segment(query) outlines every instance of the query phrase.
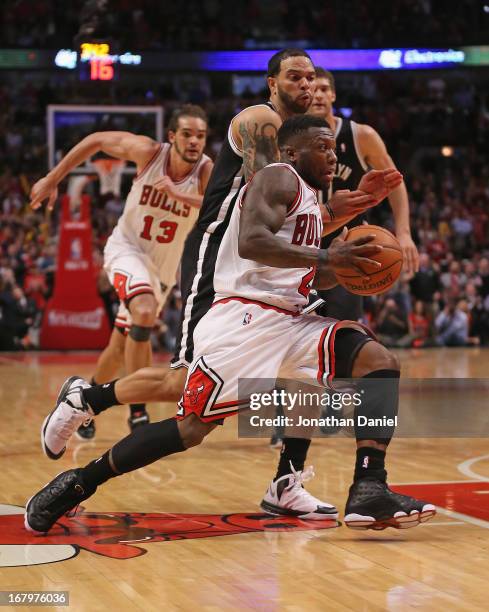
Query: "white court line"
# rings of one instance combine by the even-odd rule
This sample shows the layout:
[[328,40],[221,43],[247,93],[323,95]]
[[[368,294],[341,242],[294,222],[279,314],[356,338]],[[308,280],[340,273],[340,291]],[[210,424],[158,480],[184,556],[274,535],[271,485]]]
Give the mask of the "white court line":
[[489,522],[484,520],[469,516],[469,515],[446,509],[442,507],[436,506],[438,512],[447,516],[451,518],[459,519],[464,522],[469,523],[473,525],[487,529],[489,529]]
[[440,522],[436,522],[428,521],[424,523],[422,523],[418,526],[427,526],[425,527],[432,526],[445,526],[458,525],[462,525],[466,523],[464,521],[460,521]]
[[393,483],[388,486],[399,486],[418,485],[435,484],[450,484],[469,483],[482,482],[480,477],[473,480],[453,480],[455,479],[447,480],[428,481],[416,482],[399,482]]
[[484,455],[467,460],[461,463],[456,468],[464,475],[479,481],[489,482],[489,478],[483,476],[477,473],[472,470],[472,465],[482,460],[489,459],[489,455]]

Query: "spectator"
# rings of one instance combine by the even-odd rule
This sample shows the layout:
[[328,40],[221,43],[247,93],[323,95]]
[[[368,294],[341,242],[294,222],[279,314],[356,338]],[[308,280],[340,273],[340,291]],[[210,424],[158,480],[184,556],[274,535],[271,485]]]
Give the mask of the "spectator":
[[416,300],[420,300],[426,304],[432,305],[434,293],[440,289],[440,282],[438,270],[438,266],[432,263],[429,256],[425,253],[421,253],[419,261],[420,265],[419,271],[410,282],[410,285],[413,296]]
[[398,341],[397,346],[401,348],[405,348],[409,347],[418,348],[429,346],[431,345],[430,336],[430,320],[426,313],[426,304],[420,300],[416,300],[413,311],[408,315],[408,334]]
[[398,342],[406,333],[408,329],[407,320],[405,315],[394,299],[388,297],[386,300],[377,317],[377,323],[376,332],[381,342],[386,346],[390,347],[395,346]]
[[466,346],[468,341],[469,333],[469,320],[467,315],[456,301],[452,298],[448,302],[443,311],[438,314],[435,321],[436,333],[437,331],[436,343],[440,346]]

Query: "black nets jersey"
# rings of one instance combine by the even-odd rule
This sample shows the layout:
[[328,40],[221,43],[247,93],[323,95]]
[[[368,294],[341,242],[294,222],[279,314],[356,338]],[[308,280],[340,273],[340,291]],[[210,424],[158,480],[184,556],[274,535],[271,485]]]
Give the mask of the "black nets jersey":
[[[245,181],[243,169],[243,154],[233,139],[231,122],[229,126],[227,136],[216,159],[204,196],[202,205],[197,222],[199,228],[214,235],[216,240],[220,240],[227,226],[239,192]],[[274,110],[272,104],[268,102],[257,106],[266,106]]]
[[[336,191],[344,189],[352,190],[356,190],[362,177],[368,170],[367,164],[360,154],[358,149],[356,133],[359,125],[349,119],[337,118],[337,122],[335,134],[336,144],[336,154],[338,159],[330,195]],[[341,228],[323,238],[321,248],[327,248],[333,239],[341,233]],[[364,215],[360,215],[348,223],[348,228],[361,224]]]

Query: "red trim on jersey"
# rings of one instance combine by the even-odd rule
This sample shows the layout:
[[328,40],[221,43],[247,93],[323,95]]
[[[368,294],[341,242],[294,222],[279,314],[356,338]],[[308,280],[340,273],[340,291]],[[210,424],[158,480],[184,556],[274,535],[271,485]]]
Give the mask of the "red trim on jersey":
[[338,329],[338,324],[335,324],[329,338],[328,346],[329,368],[329,373],[327,377],[327,382],[330,386],[335,375],[335,344],[334,346],[336,332]]
[[317,379],[320,384],[325,385],[323,380],[325,373],[325,362],[324,345],[325,337],[330,329],[332,329],[328,342],[329,373],[326,381],[327,385],[332,386],[332,382],[336,374],[335,369],[336,365],[335,352],[335,340],[336,332],[340,329],[355,329],[359,331],[364,330],[367,336],[376,341],[378,341],[374,333],[366,326],[358,322],[347,320],[337,322],[331,326],[323,330],[318,345],[318,353],[319,357],[318,364],[318,374]]
[[203,195],[205,191],[206,190],[202,188],[202,173],[205,167],[212,163],[212,159],[208,159],[201,165],[199,171],[198,175],[199,189],[199,195]]
[[293,214],[298,207],[299,207],[302,197],[302,189],[300,181],[296,174],[294,172],[294,175],[296,178],[298,182],[298,191],[295,198],[293,202],[288,208],[287,212],[286,217],[288,217]]
[[211,307],[214,307],[215,305],[227,303],[231,301],[236,301],[240,302],[244,304],[252,304],[257,305],[264,309],[269,310],[273,310],[277,312],[291,316],[298,316],[302,313],[287,310],[278,307],[267,303],[256,300],[253,300],[235,296],[221,299],[214,302]]
[[139,295],[145,294],[149,294],[154,295],[154,292],[152,288],[143,288],[131,293],[126,294],[125,301],[126,303],[133,298]]
[[182,420],[192,412],[194,414],[203,422],[209,422],[218,421],[238,414],[240,406],[249,404],[249,400],[234,400],[229,402],[217,403],[212,406],[212,411],[216,408],[223,408],[227,407],[232,408],[236,408],[236,410],[230,410],[223,413],[216,414],[212,414],[207,416],[203,416],[191,410],[188,411],[184,409],[184,414],[176,415],[176,420]]
[[163,144],[161,142],[158,149],[155,153],[147,163],[141,171],[141,172],[135,175],[134,181],[135,181],[141,178],[147,171],[159,155],[161,152],[163,148]]
[[320,385],[324,385],[323,381],[323,377],[325,372],[325,365],[324,344],[325,336],[330,328],[325,328],[322,333],[318,345],[318,372],[317,379]]
[[151,285],[152,284],[147,283],[143,282],[145,283],[138,283],[129,287],[129,292],[134,290],[135,289],[143,287],[147,287],[152,288]]

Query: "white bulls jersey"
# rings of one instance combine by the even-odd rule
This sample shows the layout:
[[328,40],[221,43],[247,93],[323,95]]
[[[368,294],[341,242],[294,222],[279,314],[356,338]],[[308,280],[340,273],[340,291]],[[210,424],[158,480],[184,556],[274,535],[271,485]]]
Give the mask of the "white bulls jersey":
[[[136,176],[126,200],[125,208],[108,242],[108,246],[122,242],[129,242],[132,248],[136,248],[146,255],[159,273],[162,281],[168,281],[169,271],[174,278],[180,261],[184,243],[198,216],[199,209],[172,199],[166,194],[157,191],[153,186],[155,182],[167,174],[171,144],[163,143],[158,151],[140,174]],[[199,193],[199,180],[202,168],[211,159],[204,154],[186,177],[174,183],[180,192]]]
[[[315,268],[277,268],[265,265],[252,260],[241,258],[238,253],[238,242],[241,208],[246,205],[246,195],[247,185],[244,185],[238,197],[238,206],[234,207],[228,229],[225,234],[219,250],[214,279],[216,301],[231,297],[238,297],[262,302],[291,311],[298,311],[307,304],[308,296],[315,272]],[[280,163],[270,165],[284,168],[282,172],[293,172],[297,179],[297,195],[288,212],[284,223],[276,235],[292,244],[319,249],[322,230],[322,220],[316,190],[307,185],[291,165]]]

